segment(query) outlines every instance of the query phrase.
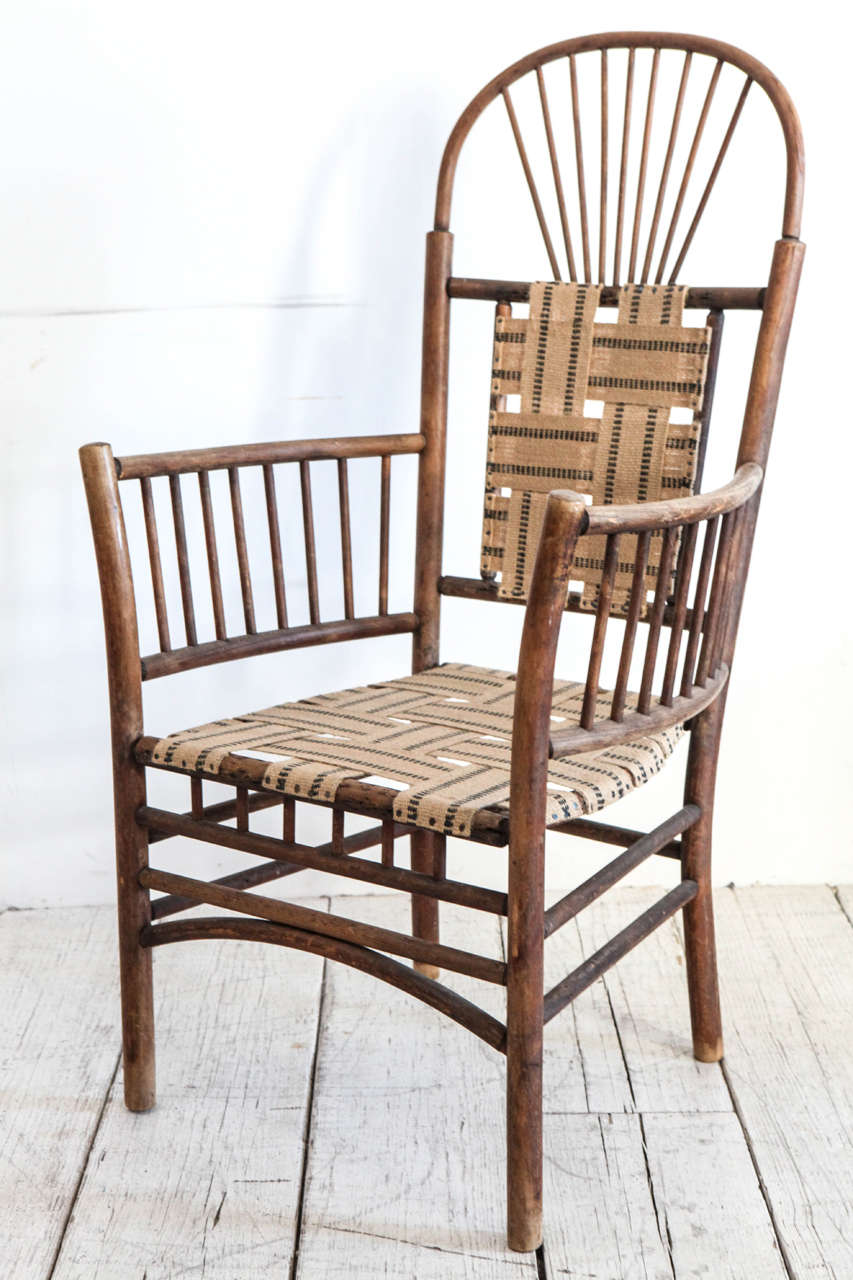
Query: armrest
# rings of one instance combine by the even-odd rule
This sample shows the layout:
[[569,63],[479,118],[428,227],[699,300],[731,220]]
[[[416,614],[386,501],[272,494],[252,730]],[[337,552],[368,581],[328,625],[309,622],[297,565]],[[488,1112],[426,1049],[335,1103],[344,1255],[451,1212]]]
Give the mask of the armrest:
[[[763,469],[758,463],[750,462],[739,467],[734,476],[726,485],[709,492],[670,500],[624,505],[594,505],[587,508],[587,519],[581,534],[606,534],[648,531],[698,523],[733,510],[745,504],[758,489],[763,479]],[[553,496],[559,500],[576,503],[578,495],[571,491],[555,491]]]

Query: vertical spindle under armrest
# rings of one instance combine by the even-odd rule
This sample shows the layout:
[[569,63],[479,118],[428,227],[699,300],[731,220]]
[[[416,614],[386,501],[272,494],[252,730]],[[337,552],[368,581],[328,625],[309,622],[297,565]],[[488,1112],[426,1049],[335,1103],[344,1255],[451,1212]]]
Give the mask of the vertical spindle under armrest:
[[380,616],[386,615],[388,611],[389,545],[390,519],[390,485],[391,463],[390,455],[382,456],[381,465],[380,528],[379,594],[379,604],[378,611]]
[[140,483],[144,521],[145,525],[159,642],[161,652],[168,652],[171,648],[169,628],[156,519],[150,477],[141,477]]
[[310,473],[310,464],[306,459],[299,463],[302,499],[304,532],[310,621],[313,625],[320,621],[317,572],[317,565]]
[[279,522],[273,465],[268,463],[263,465],[264,484],[267,512],[276,609],[277,623],[280,628],[286,628],[288,624]]
[[712,563],[718,523],[718,517],[714,517],[706,523],[702,553],[693,602],[693,612],[682,674],[681,695],[690,697],[694,684],[694,671],[705,615],[705,604]]
[[243,514],[238,467],[229,467],[228,472],[234,530],[245,625],[247,634],[256,634],[256,629],[252,588]]
[[344,606],[344,617],[351,620],[354,616],[351,531],[347,463],[346,458],[340,458],[337,462],[339,497]]
[[646,593],[645,579],[651,535],[647,530],[638,535],[637,542],[635,564],[617,679],[611,706],[611,718],[620,723],[624,717],[625,700],[638,621],[644,606]]
[[672,706],[676,673],[686,616],[691,575],[698,530],[698,525],[692,524],[683,529],[676,576],[676,587],[673,618],[661,694],[661,703],[666,706]]
[[179,474],[171,474],[169,479],[176,547],[186,640],[187,645],[196,645],[197,639],[188,553]]
[[696,683],[704,686],[712,670],[712,659],[716,644],[716,638],[720,625],[721,616],[725,609],[725,588],[729,564],[729,556],[738,512],[732,511],[723,516],[720,533],[702,648],[697,670]]
[[607,624],[612,603],[615,576],[618,564],[619,534],[607,535],[604,562],[585,690],[581,714],[581,727],[587,729],[591,728],[595,720],[596,705]]
[[199,488],[209,572],[212,604],[216,638],[223,640],[226,636],[226,632],[214,519],[212,507],[208,472],[201,470],[198,474]]
[[649,627],[644,665],[638,702],[638,710],[646,715],[649,710],[660,635],[666,604],[670,593],[673,561],[679,531],[674,527],[669,527],[664,532],[659,565],[657,582]]

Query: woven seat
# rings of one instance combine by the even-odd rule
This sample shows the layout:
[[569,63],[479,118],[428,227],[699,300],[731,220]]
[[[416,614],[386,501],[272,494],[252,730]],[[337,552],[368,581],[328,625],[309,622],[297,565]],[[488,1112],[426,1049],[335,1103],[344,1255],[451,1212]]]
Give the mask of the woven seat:
[[[146,762],[190,773],[216,774],[227,755],[269,760],[261,781],[264,788],[296,797],[334,804],[340,784],[347,779],[375,779],[378,786],[400,788],[392,813],[398,822],[469,838],[482,812],[508,813],[512,724],[515,677],[509,673],[449,662],[416,675],[304,699],[172,734],[143,751]],[[572,756],[549,765],[548,823],[558,823],[600,810],[659,772],[683,733],[679,725],[609,749]],[[578,718],[586,687],[581,683],[556,681],[551,718],[557,724]],[[599,694],[604,710],[611,694]],[[628,709],[636,706],[636,696],[628,695]]]

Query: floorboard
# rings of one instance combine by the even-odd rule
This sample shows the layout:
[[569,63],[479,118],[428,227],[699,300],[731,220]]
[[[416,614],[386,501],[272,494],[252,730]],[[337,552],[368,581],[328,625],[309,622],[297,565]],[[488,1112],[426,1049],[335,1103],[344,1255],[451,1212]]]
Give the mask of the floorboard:
[[52,1280],[168,1280],[180,1276],[202,1276],[207,1280],[249,1280],[288,1275],[295,1246],[307,1105],[314,1053],[323,961],[308,954],[245,942],[204,941],[165,948],[155,955],[156,1020],[158,1040],[158,1104],[151,1113],[131,1115],[123,1106],[120,1077],[110,1093]]
[[[504,1063],[502,1057],[428,1008],[360,973],[299,953],[245,943],[207,942],[161,949],[156,956],[159,1101],[153,1113],[132,1117],[121,1100],[113,911],[107,907],[5,912],[0,919],[0,995],[4,1010],[0,1079],[0,1275],[20,1280],[208,1280],[394,1278],[401,1280],[558,1280],[847,1280],[853,1271],[853,887],[721,889],[716,899],[727,1060],[723,1068],[691,1059],[680,923],[669,921],[547,1028],[545,1061],[546,1245],[541,1260],[504,1248]],[[658,896],[660,891],[621,887],[548,943],[548,983],[555,982]],[[500,956],[503,946],[495,918],[443,907],[443,937],[452,944]],[[406,928],[407,903],[386,895],[337,897],[332,909],[391,927]],[[501,989],[450,976],[449,984],[504,1017]]]
[[0,921],[0,1008],[2,1012],[2,1045],[0,1059],[0,1274],[22,1280],[48,1276],[119,1056],[114,910],[103,907],[4,912]]
[[[509,1253],[504,1243],[504,1058],[464,1030],[395,989],[378,988],[374,979],[343,967],[329,967],[319,1048],[298,1272],[299,1280],[378,1276],[424,1280],[493,1280],[496,1276],[537,1278],[534,1256]],[[442,906],[444,941],[497,957],[501,954],[497,918]],[[333,899],[333,910],[394,928],[407,927],[407,903],[391,898]],[[443,975],[449,986],[503,1017],[503,991],[456,975]]]
[[727,1072],[793,1275],[799,1280],[842,1279],[853,1275],[853,1008],[853,930],[830,887],[772,887],[725,890],[718,895],[717,912]]

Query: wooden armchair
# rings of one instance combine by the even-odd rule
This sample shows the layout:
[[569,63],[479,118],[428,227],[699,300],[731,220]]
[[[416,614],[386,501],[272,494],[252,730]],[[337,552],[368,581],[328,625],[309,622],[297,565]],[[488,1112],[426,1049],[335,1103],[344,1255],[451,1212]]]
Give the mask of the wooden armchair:
[[[710,874],[713,795],[726,690],[801,261],[802,147],[797,117],[783,88],[759,62],[730,46],[692,36],[622,32],[571,40],[528,56],[495,78],[468,106],[450,136],[439,175],[435,228],[427,237],[421,426],[417,433],[259,444],[115,458],[107,443],[81,449],[105,615],[114,768],[125,1096],[132,1111],[155,1103],[151,948],[194,938],[244,938],[308,950],[367,971],[455,1019],[507,1057],[509,1246],[530,1250],[541,1242],[541,1090],[543,1025],[668,917],[683,909],[694,1055],[709,1063],[722,1055]],[[166,735],[174,725],[143,729],[142,683],[209,664],[304,646],[401,633],[413,634],[412,674]],[[787,162],[783,222],[765,287],[676,286],[753,84],[765,92],[781,123]],[[443,577],[442,550],[450,309],[459,298],[497,303],[480,576]],[[511,154],[500,182],[524,175],[552,279],[537,283],[453,276],[449,209],[457,159],[478,116],[499,98]],[[652,854],[681,861],[679,885],[546,993],[542,988],[546,938]],[[761,312],[752,373],[732,480],[711,492],[698,494],[725,311]],[[254,887],[309,867],[412,895],[412,933],[400,933],[249,892]],[[441,596],[522,604],[526,612],[516,673],[439,662]],[[411,611],[388,612],[391,460],[405,453],[419,455],[416,579]],[[376,612],[355,616],[348,462],[380,458],[378,584]],[[690,738],[683,807],[645,834],[588,817],[657,773],[685,732]],[[320,619],[311,464],[331,459],[337,464],[344,616]],[[621,846],[616,858],[546,911],[543,894],[545,829]],[[309,618],[290,618],[276,484],[288,466],[300,475]],[[151,865],[150,847],[178,834],[255,856],[252,866],[208,883]],[[251,472],[263,479],[276,626],[259,630],[242,495]],[[505,962],[451,947],[438,941],[441,901],[507,917]],[[135,594],[122,504],[135,488],[144,527],[160,651],[140,657]],[[445,836],[510,848],[506,893],[446,877]],[[211,475],[226,472],[245,626],[235,635],[227,632]],[[591,649],[583,682],[554,681],[557,640],[565,611],[595,615]],[[214,635],[200,635],[184,502],[199,503]],[[507,987],[506,1025],[438,981],[443,968]],[[168,607],[155,495],[169,493],[182,615],[180,639]],[[544,189],[516,107],[524,86],[532,87],[558,235],[549,230]],[[173,813],[146,803],[149,768],[189,775],[190,810]],[[331,809],[331,839],[315,848],[294,839],[294,808],[299,802]],[[715,94],[722,76],[737,86],[734,108],[712,142]],[[251,832],[251,813],[277,805],[283,812],[282,838]],[[597,94],[598,134],[583,130],[579,88],[586,78]],[[572,120],[554,122],[547,77],[561,77]],[[619,653],[612,691],[600,688],[606,641]],[[234,799],[205,805],[204,779],[233,786]],[[345,835],[346,812],[375,817],[368,831]],[[202,902],[227,914],[170,920]],[[396,864],[395,841],[411,837],[411,867]],[[664,69],[675,65],[673,105],[665,106]],[[565,154],[570,141],[577,188],[570,201]],[[709,313],[693,328],[684,324],[683,308]],[[594,183],[583,166],[596,154],[602,162]],[[695,84],[700,92],[692,117],[685,104]]]

